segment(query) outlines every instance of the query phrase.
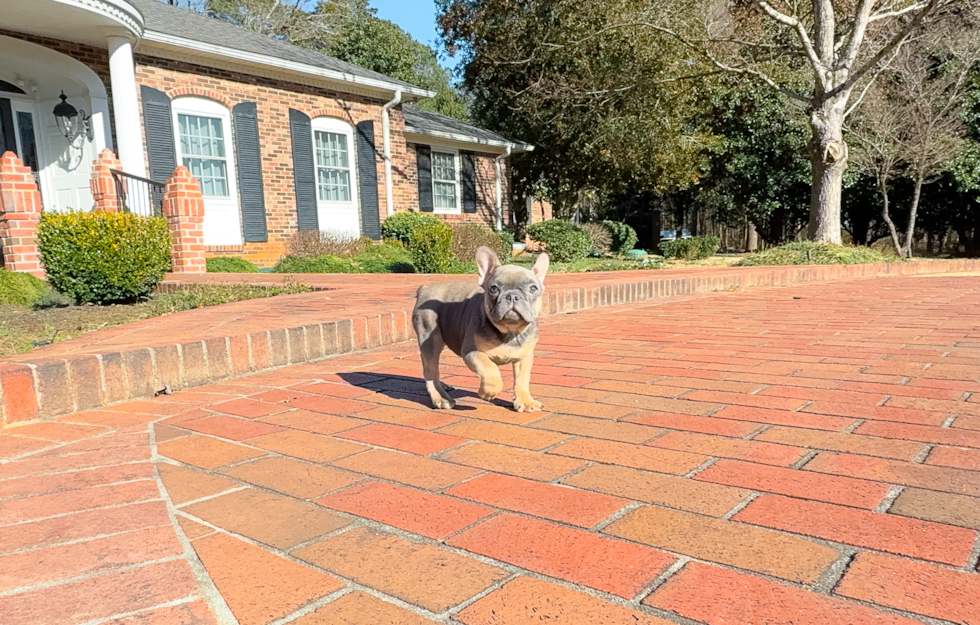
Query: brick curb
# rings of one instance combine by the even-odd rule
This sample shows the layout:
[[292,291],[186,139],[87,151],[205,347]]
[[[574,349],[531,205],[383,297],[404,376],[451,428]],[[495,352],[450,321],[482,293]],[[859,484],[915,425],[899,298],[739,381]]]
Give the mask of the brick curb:
[[[393,344],[411,339],[410,307],[400,310],[340,320],[169,345],[57,358],[44,358],[22,363],[0,363],[0,409],[3,425],[38,419],[45,419],[152,396],[165,387],[170,392],[280,367],[318,360],[325,357]],[[732,289],[790,285],[809,282],[878,277],[980,271],[980,260],[950,260],[887,264],[772,267],[733,271],[726,268],[714,273],[631,281],[632,272],[621,272],[622,282],[591,287],[571,288],[548,291],[544,314],[558,314],[649,300],[692,295]]]

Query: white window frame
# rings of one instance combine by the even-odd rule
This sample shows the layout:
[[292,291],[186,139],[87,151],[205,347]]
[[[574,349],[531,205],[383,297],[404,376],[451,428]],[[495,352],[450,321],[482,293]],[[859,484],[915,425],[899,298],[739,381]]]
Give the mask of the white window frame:
[[[433,211],[435,214],[454,215],[462,214],[462,209],[461,163],[459,150],[434,146],[430,146],[432,157],[430,157],[430,168],[432,187],[432,199]],[[437,180],[435,174],[434,155],[438,153],[453,156],[455,179],[453,182],[455,186],[456,202],[456,209],[439,208],[435,206],[436,202],[436,182],[446,183],[451,182],[446,180]]]
[[[320,230],[356,238],[361,236],[361,212],[357,145],[353,126],[341,119],[330,117],[316,117],[311,120],[311,136],[313,155],[313,162],[318,218]],[[317,131],[345,135],[347,139],[350,192],[350,200],[346,201],[320,200],[319,177],[316,151],[317,147]],[[346,222],[346,228],[342,223],[339,228],[334,225],[339,211],[347,212],[341,216]]]
[[[181,148],[179,122],[179,114],[217,118],[221,120],[225,154],[227,182],[229,194],[225,197],[215,196],[204,196],[205,212],[204,234],[206,246],[233,245],[243,245],[242,222],[238,194],[237,164],[235,159],[236,151],[231,121],[231,111],[221,103],[209,99],[193,96],[181,96],[171,101],[173,131],[177,164],[182,166],[184,157]],[[209,207],[214,217],[219,210],[223,215],[220,222],[212,226],[213,220],[208,219]],[[195,155],[186,155],[191,158],[200,158]]]

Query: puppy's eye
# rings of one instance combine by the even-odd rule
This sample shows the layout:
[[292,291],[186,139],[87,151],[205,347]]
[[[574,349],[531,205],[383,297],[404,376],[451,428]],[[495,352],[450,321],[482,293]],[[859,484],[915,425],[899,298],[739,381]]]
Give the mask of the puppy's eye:
[[499,288],[496,286],[491,286],[489,290],[490,294],[495,295],[499,292]]
[[533,285],[529,287],[529,292],[532,293],[537,293],[539,289],[538,288],[537,286]]

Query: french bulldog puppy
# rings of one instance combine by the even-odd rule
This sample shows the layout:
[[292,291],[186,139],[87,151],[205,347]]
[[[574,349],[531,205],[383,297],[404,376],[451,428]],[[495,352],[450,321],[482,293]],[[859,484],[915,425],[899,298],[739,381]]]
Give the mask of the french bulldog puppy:
[[519,412],[541,410],[542,404],[531,397],[529,387],[534,351],[538,338],[537,318],[540,313],[544,289],[543,282],[549,266],[549,257],[545,254],[539,255],[531,271],[515,265],[502,265],[494,251],[486,247],[480,247],[477,252],[478,281],[461,281],[440,283],[419,288],[412,319],[419,343],[426,387],[434,409],[454,408],[455,403],[438,377],[440,354],[446,346],[462,358],[468,367],[480,377],[479,395],[484,400],[491,401],[504,389],[498,365],[513,364],[515,387],[514,409]]

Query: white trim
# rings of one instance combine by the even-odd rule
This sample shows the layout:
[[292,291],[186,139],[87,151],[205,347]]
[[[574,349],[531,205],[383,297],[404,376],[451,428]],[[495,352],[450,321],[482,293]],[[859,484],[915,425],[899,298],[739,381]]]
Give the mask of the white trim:
[[348,83],[392,93],[400,90],[417,98],[434,98],[435,93],[418,87],[402,85],[382,80],[358,76],[353,74],[314,66],[303,63],[286,60],[271,56],[233,49],[222,46],[153,31],[145,31],[142,40],[165,45],[251,64],[262,65],[300,74],[316,76],[327,80],[342,83]]
[[106,16],[128,29],[134,41],[139,39],[144,31],[144,18],[135,6],[124,0],[53,0],[60,4],[78,7]]
[[224,197],[216,196],[204,196],[205,213],[203,226],[204,244],[208,246],[243,245],[241,214],[238,196],[238,182],[235,158],[235,148],[231,122],[231,112],[222,104],[216,101],[196,96],[182,96],[172,100],[172,119],[177,165],[183,165],[183,156],[181,149],[179,119],[180,114],[217,118],[221,120],[225,157],[228,195]]
[[[457,133],[434,131],[423,131],[413,130],[406,127],[404,134],[408,142],[429,145],[433,144],[432,138],[450,141],[467,146],[487,146],[497,148],[503,153],[509,146],[512,154],[534,151],[534,146],[529,144],[492,140]],[[483,150],[489,153],[499,153],[494,150]]]
[[512,152],[511,148],[508,146],[505,153],[498,156],[494,159],[495,171],[495,200],[496,228],[498,231],[503,230],[502,197],[502,163],[503,159],[510,157]]
[[[357,175],[357,155],[354,128],[349,124],[341,119],[329,117],[316,117],[311,120],[311,133],[318,222],[320,231],[332,232],[344,236],[361,237],[361,228],[359,183]],[[320,200],[318,171],[320,167],[317,162],[316,141],[318,132],[341,134],[347,138],[347,149],[350,199],[346,201]],[[338,213],[345,221],[349,220],[350,227],[332,228],[330,226],[337,223]]]
[[114,104],[114,111],[118,153],[122,168],[126,173],[138,176],[145,176],[147,171],[144,155],[141,127],[141,115],[138,103],[135,69],[131,43],[128,39],[120,37],[109,37],[108,42],[110,75]]
[[[431,151],[432,157],[430,157],[430,169],[432,182],[433,210],[434,214],[453,215],[462,214],[462,187],[461,183],[460,158],[459,151],[454,149],[441,148],[433,147]],[[436,182],[446,183],[450,181],[436,179],[435,173],[434,155],[438,153],[445,155],[451,155],[454,161],[454,165],[456,205],[456,209],[451,209],[439,208],[435,206],[436,190]]]

